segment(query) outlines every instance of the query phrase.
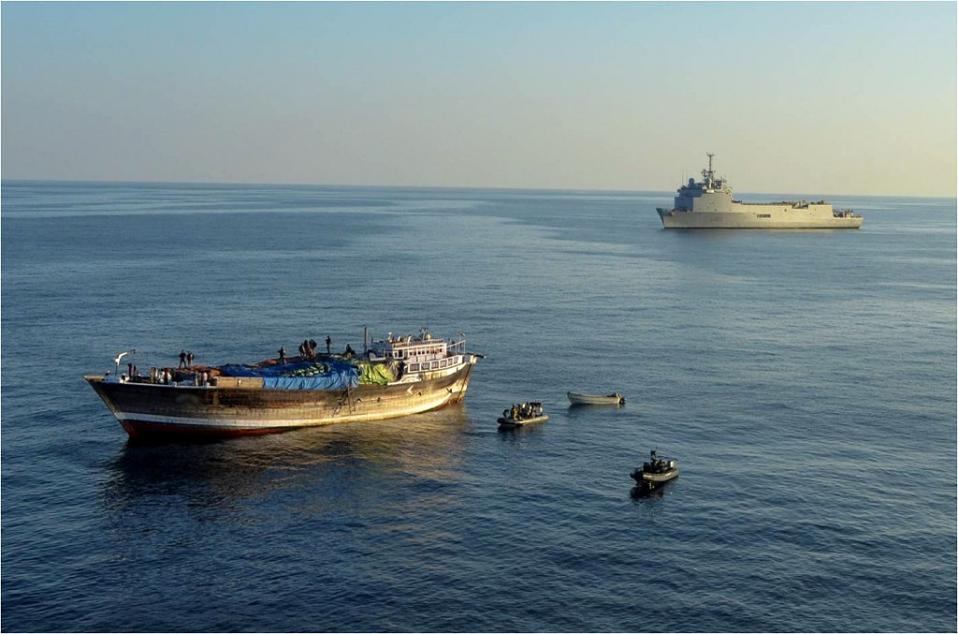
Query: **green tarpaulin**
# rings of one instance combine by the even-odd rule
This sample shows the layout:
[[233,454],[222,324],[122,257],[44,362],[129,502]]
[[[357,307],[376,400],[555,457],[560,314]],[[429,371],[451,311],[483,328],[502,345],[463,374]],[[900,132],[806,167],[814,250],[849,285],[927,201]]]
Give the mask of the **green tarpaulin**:
[[356,364],[359,374],[359,384],[373,384],[384,385],[395,380],[395,376],[386,364],[382,363],[372,363],[361,361]]

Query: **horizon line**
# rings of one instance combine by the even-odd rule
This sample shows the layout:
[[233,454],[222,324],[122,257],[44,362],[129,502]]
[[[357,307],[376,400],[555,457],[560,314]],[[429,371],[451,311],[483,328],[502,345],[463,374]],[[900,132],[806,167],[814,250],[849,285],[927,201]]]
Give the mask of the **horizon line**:
[[[77,184],[117,184],[140,185],[195,185],[255,187],[269,186],[385,189],[426,189],[512,191],[516,192],[529,191],[583,193],[646,193],[671,195],[678,190],[575,188],[549,187],[512,187],[490,186],[440,185],[386,185],[283,182],[191,181],[153,180],[57,179],[26,178],[0,178],[0,185],[8,183],[54,183]],[[887,194],[883,195],[869,194],[827,192],[819,194],[825,196],[851,196],[863,198],[902,198],[958,200],[958,191],[954,196],[903,194]],[[791,192],[749,191],[743,193],[758,195],[792,195],[796,193]]]

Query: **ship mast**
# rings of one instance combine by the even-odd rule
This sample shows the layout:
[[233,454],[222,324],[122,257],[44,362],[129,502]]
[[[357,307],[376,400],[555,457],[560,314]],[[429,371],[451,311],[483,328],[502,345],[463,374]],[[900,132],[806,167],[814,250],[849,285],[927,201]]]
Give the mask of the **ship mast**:
[[713,153],[707,153],[708,158],[709,162],[707,173],[707,186],[710,190],[713,186],[714,173],[712,166]]

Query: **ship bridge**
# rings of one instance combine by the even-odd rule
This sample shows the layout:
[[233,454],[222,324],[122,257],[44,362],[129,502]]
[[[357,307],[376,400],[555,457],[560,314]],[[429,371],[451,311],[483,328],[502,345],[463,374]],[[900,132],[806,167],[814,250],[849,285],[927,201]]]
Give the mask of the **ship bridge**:
[[449,342],[441,338],[434,338],[427,330],[422,330],[418,337],[407,336],[395,338],[390,332],[386,339],[373,341],[369,348],[370,361],[395,359],[405,362],[409,371],[413,372],[434,369],[444,369],[462,364],[465,360],[465,339],[461,337],[455,341]]
[[714,155],[713,153],[707,153],[709,161],[708,168],[702,170],[702,181],[696,182],[693,178],[689,178],[688,183],[680,187],[674,200],[674,209],[681,211],[729,211],[732,200],[732,191],[727,182],[724,178],[716,178],[712,163]]

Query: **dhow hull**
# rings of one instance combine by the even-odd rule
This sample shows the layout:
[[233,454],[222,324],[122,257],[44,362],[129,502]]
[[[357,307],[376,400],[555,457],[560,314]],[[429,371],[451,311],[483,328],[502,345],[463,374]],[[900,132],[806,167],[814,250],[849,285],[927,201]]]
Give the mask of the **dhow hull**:
[[233,436],[273,433],[305,427],[393,418],[434,410],[462,400],[468,388],[473,363],[467,363],[453,372],[433,373],[420,381],[380,385],[362,385],[346,390],[287,390],[237,387],[164,385],[159,384],[105,381],[101,376],[86,375],[86,379],[131,437],[166,435]]

